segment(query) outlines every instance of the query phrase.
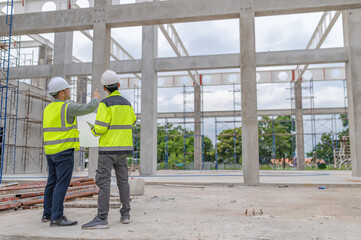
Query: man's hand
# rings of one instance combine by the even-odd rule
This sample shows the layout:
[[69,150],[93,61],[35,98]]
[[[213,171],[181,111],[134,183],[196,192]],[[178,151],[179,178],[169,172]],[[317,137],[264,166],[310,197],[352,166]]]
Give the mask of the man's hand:
[[93,94],[94,98],[100,99],[101,95],[99,94],[98,89],[96,89]]

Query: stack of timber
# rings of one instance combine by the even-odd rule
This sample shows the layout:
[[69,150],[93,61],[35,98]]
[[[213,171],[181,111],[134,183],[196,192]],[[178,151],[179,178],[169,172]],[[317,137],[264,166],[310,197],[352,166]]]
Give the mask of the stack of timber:
[[[42,204],[44,200],[44,193],[46,182],[37,181],[39,182],[33,182],[21,184],[14,183],[6,184],[0,187],[0,211],[4,210],[13,209],[26,209],[37,204]],[[98,188],[96,185],[94,180],[90,178],[74,178],[71,182],[65,197],[65,201],[73,200],[77,198],[89,196],[93,195],[98,193]]]

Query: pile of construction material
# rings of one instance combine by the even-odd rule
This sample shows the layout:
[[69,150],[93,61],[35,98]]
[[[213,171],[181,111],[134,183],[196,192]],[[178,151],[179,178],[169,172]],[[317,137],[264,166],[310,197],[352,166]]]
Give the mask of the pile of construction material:
[[[33,206],[38,206],[43,203],[44,199],[44,193],[46,182],[40,181],[34,182],[20,184],[16,183],[11,183],[0,186],[0,210],[15,209],[15,210],[20,208],[25,209],[29,208]],[[74,178],[71,182],[65,197],[65,201],[73,200],[77,198],[89,196],[93,195],[98,193],[98,188],[95,183],[94,179],[90,178]]]

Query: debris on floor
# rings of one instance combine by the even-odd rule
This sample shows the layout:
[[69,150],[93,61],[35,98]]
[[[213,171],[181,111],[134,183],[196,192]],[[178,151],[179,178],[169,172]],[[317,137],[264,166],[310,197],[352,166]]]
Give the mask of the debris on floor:
[[[0,211],[3,210],[24,208],[28,208],[37,204],[42,204],[44,200],[44,190],[47,182],[41,181],[37,181],[39,182],[34,182],[18,184],[18,183],[5,184],[0,187]],[[65,197],[65,201],[73,200],[73,199],[81,197],[90,196],[98,193],[98,188],[95,184],[94,179],[88,178],[74,178],[71,182],[68,189],[67,193]]]
[[263,215],[264,214],[262,209],[258,210],[260,211],[258,212],[254,209],[251,210],[253,211],[248,211],[248,209],[245,210],[245,215],[247,216],[251,216],[251,215],[255,216],[256,215]]

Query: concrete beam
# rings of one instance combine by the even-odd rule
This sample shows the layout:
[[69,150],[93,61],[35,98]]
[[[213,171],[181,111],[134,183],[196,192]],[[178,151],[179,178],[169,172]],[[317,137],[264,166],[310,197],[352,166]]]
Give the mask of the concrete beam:
[[[10,68],[10,74],[9,78],[10,80],[23,79],[45,78],[48,78],[52,76],[52,65],[40,65],[38,66],[23,66]],[[1,73],[0,75],[0,80],[4,80],[5,79],[3,75]]]
[[257,53],[256,57],[257,67],[278,66],[294,65],[307,64],[316,64],[329,63],[346,62],[348,59],[348,52],[347,48],[327,48],[325,49],[299,50],[284,51],[270,52],[261,52]]
[[[277,51],[278,52],[260,52],[256,54],[256,67],[280,66],[306,64],[335,63],[348,61],[348,52],[347,48],[329,48],[327,49],[305,50]],[[240,66],[239,54],[224,54],[222,55],[196,56],[184,57],[160,58],[156,59],[156,69],[158,72],[177,71],[200,69],[214,69],[239,68]]]
[[21,49],[28,48],[36,48],[42,45],[42,44],[36,41],[21,41]]
[[[45,38],[40,35],[35,34],[33,35],[29,35],[27,36],[31,38],[35,41],[43,45],[47,45],[52,49],[54,49],[54,44],[52,42]],[[21,44],[23,43],[22,41]],[[22,48],[22,45],[21,46]]]
[[[65,10],[59,11],[38,13],[16,14],[13,18],[13,35],[20,35],[56,32],[76,31],[92,29],[94,22],[104,22],[109,28],[148,25],[154,25],[172,23],[189,22],[239,18],[239,9],[247,4],[255,12],[255,16],[263,16],[298,13],[353,9],[357,8],[361,8],[361,4],[359,0],[310,0],[306,1],[292,0],[280,0],[276,2],[265,0],[258,0],[248,4],[247,0],[185,0],[181,1],[171,1],[116,5],[110,6],[95,6],[94,8]],[[0,16],[0,36],[6,36],[8,33],[5,21],[5,16]]]
[[361,2],[358,0],[309,0],[305,1],[295,0],[279,0],[275,1],[263,0],[255,0],[253,5],[257,17],[262,16],[281,15],[288,14],[292,14],[312,12],[317,12],[332,11],[352,9],[356,9],[361,8]]
[[[141,60],[123,60],[119,61],[114,61],[110,62],[110,69],[120,74],[136,73],[141,72]],[[74,63],[70,64],[66,64],[66,72],[68,76],[93,75],[92,74],[92,63]]]
[[[257,67],[272,66],[280,66],[304,64],[335,63],[348,61],[348,48],[327,48],[329,49],[305,50],[279,51],[277,52],[261,52],[256,54]],[[197,56],[185,57],[163,58],[157,58],[155,61],[155,68],[157,72],[177,71],[181,71],[197,69],[215,69],[238,68],[240,67],[239,60],[239,54],[225,54],[221,55]],[[112,61],[110,64],[110,69],[120,74],[135,73],[141,72],[141,60],[124,60],[120,61]],[[24,72],[24,67],[20,67],[10,68],[10,78],[14,79],[18,78],[22,79],[44,77],[48,77],[48,70],[44,70],[44,76],[40,76],[43,68],[38,66],[25,67],[33,70]],[[92,63],[68,63],[65,67],[65,72],[67,76],[92,75]],[[0,74],[0,79],[3,79],[1,75]]]
[[68,76],[88,76],[92,75],[92,64],[91,62],[89,63],[74,63],[66,64],[65,69],[67,77]]
[[[308,108],[303,110],[303,115],[326,115],[339,114],[343,114],[347,113],[347,108],[316,108],[312,109]],[[234,111],[206,111],[201,113],[202,118],[213,118],[232,117],[236,114],[236,117],[241,117],[241,111],[236,111],[234,114]],[[294,114],[294,111],[290,109],[273,109],[269,110],[258,110],[257,113],[258,116],[289,116]],[[157,119],[180,119],[184,118],[184,112],[163,112],[157,114]],[[186,118],[194,118],[194,112],[186,112]],[[141,118],[141,114],[138,114],[137,117],[139,119]]]
[[[85,30],[93,28],[93,24],[95,20],[93,13],[94,9],[90,8],[91,9],[82,9],[64,10],[48,12],[36,13],[17,14],[13,15],[12,30],[12,35],[24,35],[45,33],[58,32],[64,32]],[[5,20],[6,16],[0,16],[0,36],[6,36],[6,29],[7,29]]]

